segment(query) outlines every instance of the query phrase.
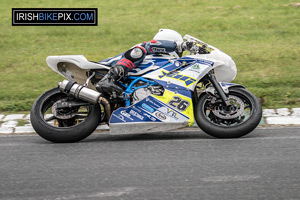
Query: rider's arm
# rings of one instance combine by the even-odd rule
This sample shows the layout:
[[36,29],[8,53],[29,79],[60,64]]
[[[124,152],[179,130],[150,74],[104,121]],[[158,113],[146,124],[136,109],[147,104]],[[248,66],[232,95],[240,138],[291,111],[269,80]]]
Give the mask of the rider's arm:
[[161,40],[152,40],[148,42],[146,42],[141,46],[144,46],[147,52],[147,54],[152,54],[167,53],[174,52],[177,48],[177,43],[173,41]]
[[170,53],[176,51],[180,46],[181,48],[181,44],[182,43],[178,44],[176,42],[164,40],[152,40],[148,42],[144,42],[142,45],[138,45],[134,47],[123,53],[123,54],[122,58],[118,61],[116,65],[120,65],[124,67],[127,72],[132,69],[141,64],[146,55],[153,54],[166,53]]

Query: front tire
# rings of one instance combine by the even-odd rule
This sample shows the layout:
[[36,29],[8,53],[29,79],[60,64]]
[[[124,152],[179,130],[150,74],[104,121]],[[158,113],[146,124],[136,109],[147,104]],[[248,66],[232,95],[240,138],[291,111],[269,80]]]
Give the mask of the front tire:
[[[64,143],[77,142],[89,136],[98,126],[101,114],[100,106],[98,104],[92,105],[88,105],[83,108],[79,108],[74,110],[64,110],[65,115],[61,118],[57,118],[58,114],[57,113],[53,114],[53,107],[57,102],[64,101],[68,101],[68,96],[60,91],[57,87],[46,92],[39,97],[35,102],[32,107],[30,117],[31,122],[34,129],[41,137],[49,141],[56,143]],[[84,112],[79,109],[85,109]],[[84,113],[83,115],[80,113]]]
[[200,95],[196,108],[195,118],[198,125],[203,131],[212,136],[218,138],[238,138],[243,136],[249,133],[255,129],[260,122],[262,115],[262,108],[260,103],[256,96],[250,92],[245,89],[241,88],[230,88],[229,91],[228,98],[230,101],[232,106],[226,107],[221,100],[214,97],[210,95],[205,93]]

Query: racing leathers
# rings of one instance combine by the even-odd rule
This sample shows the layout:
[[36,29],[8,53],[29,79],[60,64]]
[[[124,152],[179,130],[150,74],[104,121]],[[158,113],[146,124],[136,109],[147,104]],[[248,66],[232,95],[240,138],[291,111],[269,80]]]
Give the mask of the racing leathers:
[[99,63],[107,65],[111,67],[107,74],[96,84],[96,89],[100,92],[104,92],[110,94],[114,92],[117,94],[121,94],[123,91],[123,89],[115,83],[119,81],[123,81],[129,71],[136,67],[140,65],[144,59],[146,55],[157,54],[165,54],[173,52],[181,53],[181,43],[177,43],[173,41],[163,40],[152,40],[135,46],[121,54],[114,57],[99,61]]

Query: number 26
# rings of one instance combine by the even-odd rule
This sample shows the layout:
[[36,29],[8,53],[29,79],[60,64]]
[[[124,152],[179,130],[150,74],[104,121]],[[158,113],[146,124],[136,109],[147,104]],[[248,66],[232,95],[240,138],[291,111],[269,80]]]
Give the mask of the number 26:
[[189,105],[190,105],[188,101],[183,100],[179,97],[178,96],[174,96],[172,101],[171,99],[168,104],[173,107],[176,108],[181,111],[185,111]]

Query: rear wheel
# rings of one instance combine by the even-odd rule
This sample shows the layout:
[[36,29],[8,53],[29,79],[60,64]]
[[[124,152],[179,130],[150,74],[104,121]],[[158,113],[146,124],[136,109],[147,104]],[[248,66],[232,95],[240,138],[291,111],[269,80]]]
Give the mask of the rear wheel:
[[86,105],[82,106],[73,107],[60,109],[57,108],[58,104],[67,103],[70,99],[67,95],[61,92],[57,87],[46,92],[39,97],[35,102],[32,107],[30,116],[32,125],[36,132],[43,138],[49,141],[58,143],[75,142],[79,141],[89,136],[98,126],[101,114],[100,106],[97,104],[93,105],[87,103]]
[[227,106],[220,99],[205,93],[200,96],[196,109],[195,115],[196,121],[199,127],[208,134],[215,137],[220,138],[236,138],[241,137],[249,133],[257,127],[260,122],[262,115],[262,110],[261,105],[257,98],[250,92],[245,89],[241,88],[230,88],[229,90],[228,99],[231,105]]

